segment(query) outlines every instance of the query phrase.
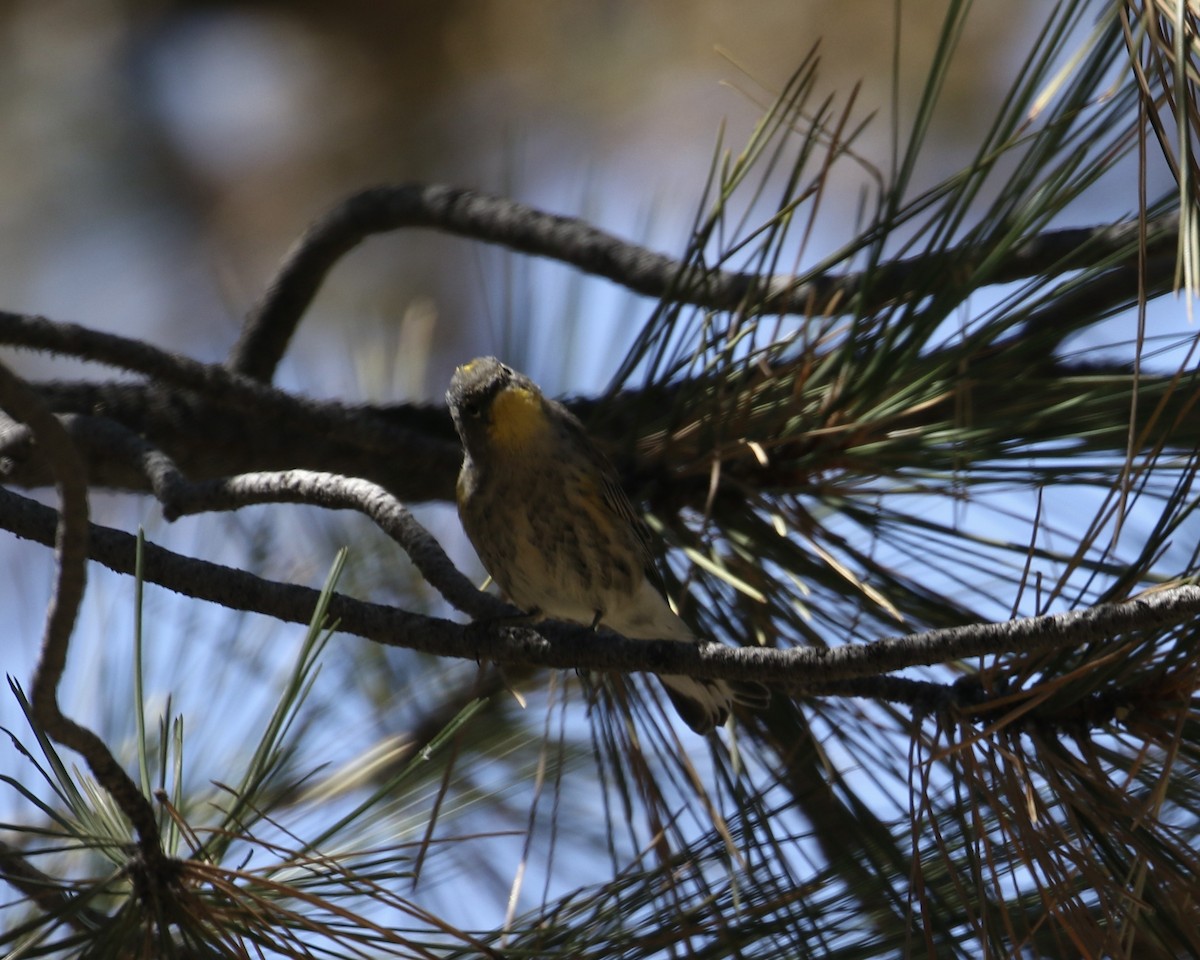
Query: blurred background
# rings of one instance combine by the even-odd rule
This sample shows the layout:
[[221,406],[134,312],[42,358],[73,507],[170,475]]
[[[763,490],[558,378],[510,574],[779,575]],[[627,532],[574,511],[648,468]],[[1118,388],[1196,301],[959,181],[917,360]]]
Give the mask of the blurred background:
[[[891,109],[895,9],[901,8],[901,90],[915,97],[945,9],[941,1],[857,0],[843,4],[764,0],[749,8],[732,0],[517,2],[178,3],[101,0],[11,0],[0,7],[0,277],[6,308],[122,331],[206,360],[222,359],[246,311],[301,228],[341,198],[369,184],[415,180],[448,183],[502,193],[555,212],[585,216],[602,227],[666,250],[682,247],[720,136],[735,153],[801,59],[820,41],[821,84],[844,95],[861,79],[857,116]],[[503,348],[505,312],[519,306],[556,331],[548,348],[562,352],[565,326],[589,331],[606,349],[571,363],[539,353],[530,372],[582,391],[602,381],[621,354],[624,302],[600,283],[563,316],[566,270],[535,267],[538,299],[513,305],[512,265],[473,244],[423,233],[373,239],[338,268],[290,355],[283,382],[297,389],[346,396],[370,355],[398,365],[395,380],[356,384],[383,399],[439,397],[450,370],[466,357]],[[935,134],[944,140],[946,171],[962,160],[978,136],[975,105],[993,86],[1022,22],[1019,3],[977,9]],[[858,146],[881,165],[890,155],[889,125],[880,121]],[[852,192],[832,200],[852,216],[858,199]]]

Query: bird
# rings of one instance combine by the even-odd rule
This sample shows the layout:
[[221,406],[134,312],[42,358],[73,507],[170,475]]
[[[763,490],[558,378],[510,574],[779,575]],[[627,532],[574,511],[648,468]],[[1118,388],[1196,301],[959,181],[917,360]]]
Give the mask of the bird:
[[[609,629],[628,638],[698,642],[696,635],[670,605],[654,560],[649,531],[622,488],[617,471],[588,434],[580,420],[561,403],[546,396],[530,378],[490,355],[456,367],[445,398],[465,453],[455,490],[461,524],[490,576],[509,600],[532,620],[553,619]],[[769,701],[769,691],[759,683],[670,674],[658,676],[678,715],[691,730],[704,735],[726,722],[735,703],[762,709]]]

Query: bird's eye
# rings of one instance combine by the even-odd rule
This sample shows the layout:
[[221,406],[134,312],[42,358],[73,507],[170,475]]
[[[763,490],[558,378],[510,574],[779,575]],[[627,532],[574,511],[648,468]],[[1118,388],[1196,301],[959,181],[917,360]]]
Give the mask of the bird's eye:
[[462,413],[467,417],[471,419],[480,419],[483,413],[482,404],[478,401],[468,401],[462,405]]

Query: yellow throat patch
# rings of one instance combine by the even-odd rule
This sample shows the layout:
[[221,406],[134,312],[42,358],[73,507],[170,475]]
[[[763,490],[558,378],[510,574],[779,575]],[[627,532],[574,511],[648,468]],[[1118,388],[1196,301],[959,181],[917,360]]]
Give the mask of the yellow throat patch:
[[535,441],[545,431],[548,424],[541,397],[531,390],[521,387],[511,387],[500,392],[492,402],[489,438],[493,444],[504,448],[523,447]]

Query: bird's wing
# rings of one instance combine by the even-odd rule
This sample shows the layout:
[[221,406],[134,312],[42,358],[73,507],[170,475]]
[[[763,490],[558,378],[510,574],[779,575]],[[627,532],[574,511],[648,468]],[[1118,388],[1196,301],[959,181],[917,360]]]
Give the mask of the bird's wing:
[[596,475],[600,478],[600,494],[606,508],[618,517],[624,527],[630,531],[635,541],[645,575],[663,597],[667,599],[665,584],[655,561],[652,533],[632,503],[621,485],[618,472],[608,458],[590,437],[582,423],[564,407],[565,419],[569,429],[575,433],[582,449],[587,451]]
[[655,560],[652,533],[626,494],[619,481],[615,468],[604,458],[600,472],[602,497],[606,506],[621,519],[634,536],[645,574],[652,584],[666,597],[665,585]]

